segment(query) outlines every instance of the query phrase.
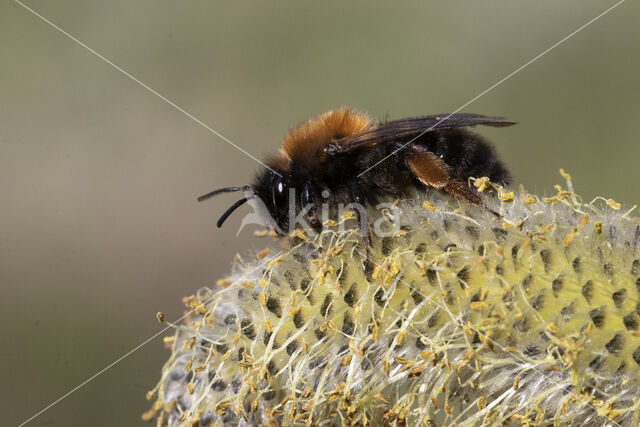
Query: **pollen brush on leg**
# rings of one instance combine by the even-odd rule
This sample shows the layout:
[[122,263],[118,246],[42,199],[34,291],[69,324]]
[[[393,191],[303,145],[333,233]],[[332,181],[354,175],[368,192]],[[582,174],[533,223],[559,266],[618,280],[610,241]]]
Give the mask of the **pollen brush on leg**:
[[148,396],[157,400],[145,418],[157,418],[160,424],[318,424],[355,423],[372,425],[398,423],[472,426],[480,424],[573,425],[637,425],[640,412],[640,250],[640,221],[609,198],[585,203],[569,189],[557,188],[557,194],[541,199],[522,190],[515,193],[484,180],[474,181],[485,206],[501,215],[498,219],[482,207],[472,205],[440,191],[428,190],[415,199],[399,200],[389,212],[368,211],[370,221],[397,221],[398,229],[385,237],[372,233],[370,257],[374,267],[370,276],[363,271],[364,248],[353,213],[315,235],[273,251],[268,255],[239,263],[218,288],[206,288],[184,300],[191,314],[170,339],[172,352],[158,385]]

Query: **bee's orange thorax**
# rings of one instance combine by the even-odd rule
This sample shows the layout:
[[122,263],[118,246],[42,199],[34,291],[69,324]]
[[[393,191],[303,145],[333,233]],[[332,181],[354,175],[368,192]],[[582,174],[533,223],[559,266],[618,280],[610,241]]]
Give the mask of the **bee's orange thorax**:
[[284,171],[288,171],[292,161],[305,161],[318,162],[322,161],[324,147],[331,142],[338,143],[340,138],[359,133],[369,128],[373,124],[366,114],[355,112],[346,106],[335,110],[330,111],[304,122],[292,130],[283,140],[278,154],[269,159],[272,166]]

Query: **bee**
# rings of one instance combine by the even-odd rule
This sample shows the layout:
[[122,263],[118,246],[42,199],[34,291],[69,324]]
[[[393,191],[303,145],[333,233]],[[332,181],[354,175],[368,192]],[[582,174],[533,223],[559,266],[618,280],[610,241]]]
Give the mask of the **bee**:
[[[468,177],[489,177],[491,181],[505,185],[510,182],[510,174],[489,142],[465,128],[477,125],[501,127],[515,124],[498,117],[491,117],[475,114],[447,114],[424,116],[388,121],[374,122],[365,114],[343,107],[323,114],[307,121],[292,130],[283,140],[279,151],[265,160],[266,166],[248,186],[222,188],[199,197],[199,202],[224,192],[245,191],[246,196],[235,203],[220,217],[216,226],[221,227],[232,212],[252,198],[260,198],[281,234],[289,232],[296,224],[290,224],[292,207],[296,216],[303,212],[314,229],[321,229],[320,210],[323,204],[333,208],[341,204],[375,205],[383,198],[397,198],[414,197],[416,190],[428,187],[442,191],[476,206],[483,206],[482,198],[469,186]],[[366,210],[355,210],[368,249],[370,241],[369,228]]]

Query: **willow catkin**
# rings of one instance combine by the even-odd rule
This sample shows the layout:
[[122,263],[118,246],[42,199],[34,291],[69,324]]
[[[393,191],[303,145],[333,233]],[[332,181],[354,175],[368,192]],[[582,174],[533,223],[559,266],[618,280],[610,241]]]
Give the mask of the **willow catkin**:
[[357,229],[338,230],[337,224],[314,238],[298,233],[298,245],[285,241],[280,249],[253,261],[238,262],[230,276],[220,281],[216,289],[205,288],[184,300],[191,313],[169,340],[172,350],[157,387],[147,395],[158,400],[143,417],[165,425],[347,424],[470,425],[490,424],[637,425],[640,413],[640,229],[638,220],[623,212],[615,201],[600,199],[585,204],[574,194],[557,186],[557,195],[543,199],[521,192],[517,196],[482,179],[474,181],[477,188],[492,194],[485,196],[488,207],[500,213],[500,217],[432,190],[417,200],[399,202],[395,209],[374,213],[385,221],[401,225],[391,236],[373,239],[371,253],[374,271],[365,275],[362,266],[364,249]]

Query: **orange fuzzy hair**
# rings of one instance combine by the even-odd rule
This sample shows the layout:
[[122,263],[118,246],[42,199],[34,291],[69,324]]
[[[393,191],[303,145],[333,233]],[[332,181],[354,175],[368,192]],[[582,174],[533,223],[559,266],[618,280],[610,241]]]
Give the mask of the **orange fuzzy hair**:
[[278,154],[269,159],[270,166],[283,171],[289,171],[292,162],[314,163],[318,164],[323,158],[323,148],[331,142],[338,143],[340,138],[359,133],[371,127],[372,123],[367,114],[355,112],[346,106],[327,112],[303,123],[291,130],[283,140]]

